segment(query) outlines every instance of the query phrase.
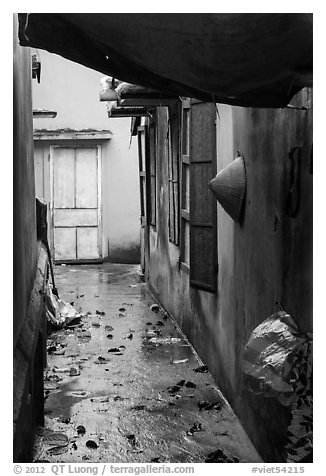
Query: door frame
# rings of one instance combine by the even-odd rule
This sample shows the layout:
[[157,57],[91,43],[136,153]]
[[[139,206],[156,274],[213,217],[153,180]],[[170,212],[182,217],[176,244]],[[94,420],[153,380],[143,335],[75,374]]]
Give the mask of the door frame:
[[[50,225],[50,230],[49,237],[51,254],[53,257],[55,262],[59,264],[62,263],[82,263],[103,262],[102,244],[103,239],[102,232],[102,178],[101,174],[102,164],[102,146],[99,144],[86,143],[83,141],[82,143],[78,141],[78,143],[72,144],[55,144],[50,145],[49,163],[50,173],[50,201],[49,205],[50,219],[49,221]],[[75,149],[79,148],[96,149],[97,161],[97,201],[98,205],[97,210],[98,228],[97,241],[98,252],[99,258],[89,259],[61,260],[55,260],[54,237],[54,154],[56,149],[63,149],[61,148]]]

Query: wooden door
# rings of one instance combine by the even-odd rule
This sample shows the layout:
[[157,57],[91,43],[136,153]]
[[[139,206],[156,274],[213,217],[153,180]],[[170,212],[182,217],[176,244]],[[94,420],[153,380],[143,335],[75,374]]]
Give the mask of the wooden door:
[[102,256],[101,243],[101,150],[100,146],[75,147],[53,146],[50,150],[51,197],[50,206],[52,227],[51,232],[51,238],[52,250],[55,261],[60,262],[68,262],[101,261]]

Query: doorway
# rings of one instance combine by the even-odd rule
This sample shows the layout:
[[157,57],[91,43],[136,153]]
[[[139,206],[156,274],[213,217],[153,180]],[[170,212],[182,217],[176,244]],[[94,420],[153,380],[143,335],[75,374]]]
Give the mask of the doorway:
[[55,262],[60,263],[83,262],[102,262],[101,209],[101,146],[50,146],[50,217],[51,225],[50,238],[52,251]]

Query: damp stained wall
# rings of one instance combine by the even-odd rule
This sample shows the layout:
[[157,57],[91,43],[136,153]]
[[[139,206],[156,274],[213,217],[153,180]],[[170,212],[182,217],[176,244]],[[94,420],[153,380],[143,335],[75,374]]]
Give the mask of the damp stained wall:
[[[137,145],[135,137],[130,146],[130,118],[108,119],[105,103],[99,101],[100,84],[103,74],[90,69],[43,50],[39,50],[41,65],[41,83],[33,82],[33,109],[42,109],[53,110],[57,112],[57,117],[52,119],[34,119],[34,129],[44,129],[50,131],[72,129],[78,131],[90,129],[97,131],[111,131],[112,135],[109,140],[94,139],[87,144],[102,145],[102,223],[103,229],[102,244],[103,258],[115,262],[139,262],[140,220],[139,187]],[[49,145],[54,144],[67,144],[66,139],[53,142],[39,140],[35,141],[36,179],[36,187],[38,194],[43,193],[45,200],[50,201],[49,176]],[[85,142],[82,138],[78,144]]]
[[[304,91],[297,96],[295,105],[308,107],[308,110],[290,109],[261,109],[239,108],[218,104],[219,117],[217,121],[217,172],[233,160],[238,149],[243,154],[246,166],[247,186],[242,224],[236,224],[218,204],[217,211],[218,288],[216,295],[189,287],[189,274],[178,268],[179,248],[168,241],[168,175],[166,155],[167,111],[162,107],[158,112],[158,143],[157,198],[158,215],[156,229],[151,227],[149,233],[149,258],[147,262],[146,277],[159,300],[175,318],[203,360],[209,367],[222,390],[235,410],[258,451],[265,461],[273,462],[282,461],[281,451],[289,418],[288,412],[275,400],[254,396],[248,389],[241,372],[241,353],[253,329],[261,322],[279,309],[278,301],[293,317],[303,332],[312,331],[312,113],[310,92]],[[298,179],[299,191],[299,206],[296,216],[290,217],[286,212],[287,198],[290,186],[291,164],[289,153],[293,148],[301,146],[301,169]]]
[[30,49],[18,46],[18,32],[17,15],[14,15],[13,34],[14,41],[13,58],[13,116],[14,120],[13,129],[13,234],[14,241],[13,284],[14,308],[14,344],[16,343],[19,333],[27,314],[28,306],[36,272],[37,254],[34,172],[33,147],[33,139],[31,77],[31,64]]

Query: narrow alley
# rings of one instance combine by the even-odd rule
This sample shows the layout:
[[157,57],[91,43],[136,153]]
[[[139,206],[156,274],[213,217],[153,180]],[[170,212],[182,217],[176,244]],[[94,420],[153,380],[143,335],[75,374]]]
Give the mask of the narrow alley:
[[72,304],[83,315],[79,323],[49,333],[47,343],[47,364],[44,383],[45,397],[45,426],[38,429],[34,451],[34,462],[145,462],[182,462],[261,462],[260,458],[235,415],[214,382],[211,376],[186,339],[176,327],[169,315],[159,308],[147,290],[137,265],[104,264],[99,265],[57,266],[55,272],[60,298]]

